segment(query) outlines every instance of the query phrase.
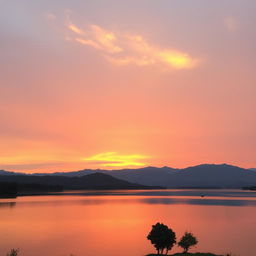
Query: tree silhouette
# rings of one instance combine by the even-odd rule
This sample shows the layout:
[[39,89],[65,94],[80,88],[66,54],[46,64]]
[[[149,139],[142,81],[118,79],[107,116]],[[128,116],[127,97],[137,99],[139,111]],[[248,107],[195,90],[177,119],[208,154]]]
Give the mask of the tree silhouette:
[[197,244],[198,242],[197,238],[191,233],[189,232],[185,232],[185,233],[181,239],[178,243],[178,246],[182,247],[184,249],[184,253],[187,253],[189,249]]
[[147,237],[147,239],[151,241],[152,245],[153,244],[157,251],[158,256],[161,252],[162,255],[165,248],[166,250],[166,256],[168,252],[168,251],[172,249],[173,246],[176,242],[176,237],[175,232],[174,232],[167,226],[161,223],[156,223],[156,224],[152,226],[152,228]]
[[11,251],[7,253],[7,256],[17,256],[19,251],[19,249],[14,249],[14,248],[10,250]]

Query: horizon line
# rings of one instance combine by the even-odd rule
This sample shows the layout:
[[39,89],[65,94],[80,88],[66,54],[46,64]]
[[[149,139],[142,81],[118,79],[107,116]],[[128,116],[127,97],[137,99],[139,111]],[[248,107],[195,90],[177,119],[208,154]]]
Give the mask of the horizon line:
[[195,167],[206,165],[213,165],[218,166],[225,165],[239,168],[247,170],[251,170],[256,169],[256,168],[252,167],[250,168],[246,168],[236,165],[228,163],[219,163],[221,164],[215,163],[201,163],[203,164],[198,164],[189,166],[182,168],[176,168],[168,166],[159,166],[161,167],[156,166],[152,166],[150,165],[142,167],[136,168],[127,167],[127,168],[112,169],[96,168],[87,168],[78,170],[68,171],[67,170],[61,171],[45,171],[47,172],[41,171],[32,171],[32,172],[20,170],[16,170],[10,171],[6,169],[0,169],[0,171],[8,172],[12,173],[25,174],[32,174],[30,175],[37,174],[45,174],[69,173],[87,171],[85,170],[92,171],[109,171],[107,172],[126,170],[136,170],[149,168],[153,168],[160,169],[167,168],[177,170],[182,170]]

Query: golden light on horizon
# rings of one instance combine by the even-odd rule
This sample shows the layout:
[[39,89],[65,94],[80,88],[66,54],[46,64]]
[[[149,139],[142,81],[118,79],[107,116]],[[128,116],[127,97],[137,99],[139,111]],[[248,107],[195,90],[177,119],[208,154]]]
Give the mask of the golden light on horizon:
[[90,162],[99,164],[100,166],[109,167],[122,167],[137,166],[137,167],[146,165],[147,164],[140,161],[148,158],[150,157],[142,155],[137,154],[127,155],[120,155],[116,152],[104,152],[106,153],[102,153],[91,156],[92,157],[83,158],[84,161],[88,161]]

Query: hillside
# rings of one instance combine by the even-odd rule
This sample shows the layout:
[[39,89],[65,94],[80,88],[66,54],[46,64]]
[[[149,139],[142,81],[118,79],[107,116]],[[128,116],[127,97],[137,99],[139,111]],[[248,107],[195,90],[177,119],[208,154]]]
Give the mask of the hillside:
[[[233,188],[252,187],[256,186],[256,171],[225,164],[215,165],[217,164],[203,164],[196,166],[190,167],[183,169],[176,169],[168,167],[156,168],[158,167],[148,167],[136,169],[106,170],[91,170],[89,169],[72,172],[64,172],[48,174],[44,173],[38,173],[31,175],[24,175],[22,176],[34,177],[30,179],[36,179],[36,177],[42,177],[45,182],[52,182],[61,181],[64,185],[67,178],[71,178],[72,184],[76,184],[78,187],[82,185],[84,177],[93,174],[103,174],[110,175],[115,178],[120,179],[127,182],[139,184],[147,186],[162,186],[170,188]],[[14,173],[6,172],[2,177],[11,176],[18,176]],[[28,177],[23,179],[29,179]],[[88,187],[90,185],[86,183]],[[81,180],[78,179],[80,176]]]
[[94,173],[90,174],[80,177],[71,177],[48,175],[41,176],[31,175],[0,175],[0,182],[12,182],[20,184],[36,184],[57,186],[61,186],[65,189],[152,189],[153,187],[146,186],[132,183],[122,180],[118,179],[107,174],[101,173]]
[[215,188],[237,188],[255,186],[256,184],[256,172],[254,171],[230,165],[224,164],[219,165],[209,164],[200,165],[183,169],[175,169],[167,167],[159,168],[153,167],[149,167],[138,169],[129,169],[109,171],[102,171],[102,172],[111,174],[114,177],[125,180],[130,182],[153,186],[165,186],[171,188],[190,188],[197,187],[208,188],[206,187]]
[[256,173],[252,171],[241,168],[234,166],[224,164],[222,165],[201,165],[187,168],[178,172],[168,181],[166,185],[173,187],[212,187],[235,188],[239,188],[245,186],[251,186],[256,183]]

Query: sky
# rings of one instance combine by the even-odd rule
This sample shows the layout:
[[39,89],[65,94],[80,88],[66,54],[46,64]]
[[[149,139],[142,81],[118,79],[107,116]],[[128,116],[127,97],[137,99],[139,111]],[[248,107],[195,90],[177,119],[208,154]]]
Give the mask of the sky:
[[0,169],[29,172],[42,171],[47,172],[76,170],[88,168],[114,169],[127,168],[138,168],[146,166],[168,166],[179,168],[205,163],[227,163],[247,168],[256,167],[256,99],[256,42],[255,17],[256,1],[252,0],[139,0],[92,0],[61,0],[0,0]]

